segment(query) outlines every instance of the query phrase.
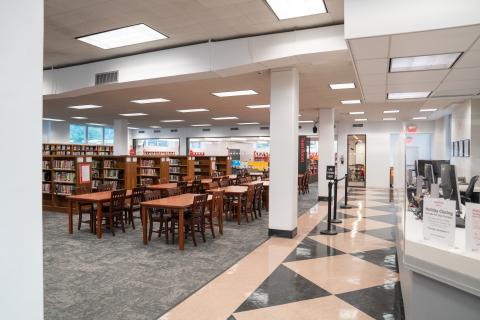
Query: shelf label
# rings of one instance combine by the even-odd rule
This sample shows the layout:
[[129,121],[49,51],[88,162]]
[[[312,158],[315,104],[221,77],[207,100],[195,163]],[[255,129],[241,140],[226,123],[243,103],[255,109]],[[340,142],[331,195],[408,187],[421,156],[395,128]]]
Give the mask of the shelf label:
[[466,214],[465,218],[466,218],[465,224],[466,232],[466,248],[467,252],[473,253],[480,254],[480,204],[478,204],[467,202],[466,205]]
[[455,240],[456,214],[456,205],[455,201],[442,199],[429,198],[425,197],[423,205],[423,237],[425,241],[428,241],[441,246],[453,247]]

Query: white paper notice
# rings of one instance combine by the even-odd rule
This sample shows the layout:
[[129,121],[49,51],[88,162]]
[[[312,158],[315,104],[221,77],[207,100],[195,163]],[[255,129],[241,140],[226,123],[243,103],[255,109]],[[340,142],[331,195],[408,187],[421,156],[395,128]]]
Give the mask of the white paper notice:
[[82,181],[85,182],[90,182],[90,166],[86,165],[82,166],[81,165],[82,170],[81,175],[82,173]]
[[431,191],[430,196],[433,198],[439,198],[439,184],[431,184]]
[[423,236],[424,240],[440,245],[453,247],[455,239],[455,234],[456,210],[455,201],[431,198],[424,198],[423,211]]
[[466,231],[466,248],[467,252],[470,252],[480,254],[480,204],[471,203],[467,202],[466,205],[466,219],[465,223]]

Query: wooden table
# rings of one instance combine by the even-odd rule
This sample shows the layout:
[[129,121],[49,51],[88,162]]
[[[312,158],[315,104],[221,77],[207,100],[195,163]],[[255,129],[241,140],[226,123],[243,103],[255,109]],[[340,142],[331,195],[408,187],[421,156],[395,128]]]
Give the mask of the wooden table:
[[260,184],[263,184],[265,193],[266,201],[266,210],[269,211],[269,180],[254,180],[256,181],[247,182],[240,185],[245,186]]
[[[177,210],[179,217],[179,249],[184,250],[185,237],[184,230],[184,211],[189,208],[193,205],[194,197],[199,194],[186,193],[181,195],[143,202],[140,203],[141,207],[142,224],[143,236],[143,241],[144,245],[148,245],[148,234],[147,230],[148,220],[148,216],[147,212],[149,208],[172,210]],[[207,200],[210,202],[213,196],[209,195]]]
[[[111,196],[112,191],[105,191],[103,192],[89,193],[85,194],[68,196],[67,199],[69,200],[68,221],[68,233],[71,234],[73,233],[73,203],[77,203],[77,210],[79,213],[79,203],[95,203],[97,206],[97,235],[98,239],[102,239],[102,204],[110,202]],[[126,198],[130,198],[132,194],[132,190],[127,190]]]
[[211,189],[206,191],[208,193],[212,193],[216,191],[224,191],[226,195],[232,195],[237,197],[239,204],[237,207],[237,211],[236,214],[237,218],[237,222],[240,226],[241,222],[241,199],[242,195],[246,193],[249,187],[243,186],[234,185],[232,186],[223,187]]
[[[177,188],[178,184],[179,183],[174,182],[172,183],[167,183],[151,185],[147,186],[147,189],[152,190],[164,190],[173,189]],[[213,179],[201,179],[201,182],[204,186],[209,184],[213,182]],[[192,181],[188,181],[187,183],[187,187],[191,187],[192,185]]]

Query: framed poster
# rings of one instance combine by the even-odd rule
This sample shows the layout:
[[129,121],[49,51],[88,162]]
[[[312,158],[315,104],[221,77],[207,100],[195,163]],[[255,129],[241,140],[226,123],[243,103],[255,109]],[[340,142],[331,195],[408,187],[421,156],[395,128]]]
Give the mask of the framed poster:
[[459,141],[459,157],[463,157],[465,156],[464,153],[464,144],[465,140],[461,140],[463,141]]
[[470,157],[470,139],[466,139],[468,140],[464,140],[464,156],[466,157]]
[[90,176],[91,168],[91,163],[83,163],[79,164],[79,182],[80,184],[84,184],[91,183],[91,174]]

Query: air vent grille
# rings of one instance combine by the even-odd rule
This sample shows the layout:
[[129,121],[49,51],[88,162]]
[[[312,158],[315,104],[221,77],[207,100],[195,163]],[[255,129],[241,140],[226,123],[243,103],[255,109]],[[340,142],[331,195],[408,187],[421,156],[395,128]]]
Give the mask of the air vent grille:
[[118,82],[118,71],[111,71],[113,72],[97,73],[95,76],[95,85],[100,85],[105,84]]
[[212,130],[208,128],[207,128],[201,130],[204,132],[208,132]]
[[260,130],[269,130],[269,127],[267,126],[264,126],[260,127]]
[[161,130],[155,130],[152,132],[157,133],[161,133]]
[[229,129],[232,131],[237,131],[240,129],[236,127],[233,127]]
[[145,131],[144,130],[140,130],[140,131],[137,132],[139,133],[145,133]]
[[178,132],[178,130],[176,129],[171,129],[170,132]]
[[362,124],[353,124],[353,127],[356,128],[361,128],[365,126]]

